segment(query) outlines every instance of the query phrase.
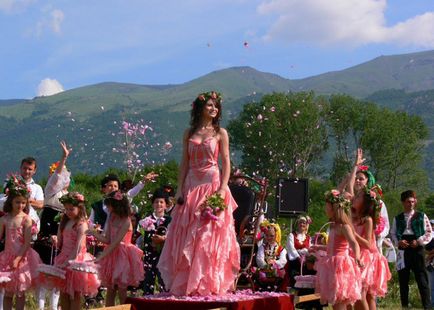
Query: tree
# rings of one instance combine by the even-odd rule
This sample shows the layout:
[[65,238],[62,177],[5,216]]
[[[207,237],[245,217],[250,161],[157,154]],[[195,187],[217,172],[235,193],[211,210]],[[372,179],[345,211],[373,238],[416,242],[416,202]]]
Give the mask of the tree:
[[423,143],[428,134],[427,128],[419,116],[411,116],[406,113],[382,108],[373,103],[363,102],[346,95],[332,95],[326,110],[326,119],[336,145],[332,174],[332,180],[337,183],[350,168],[352,161],[350,154],[358,147],[362,147],[368,157],[368,163],[372,171],[374,171],[384,187],[390,189],[397,189],[409,186],[425,187],[427,182],[426,173],[420,169],[422,157]]
[[313,161],[319,159],[327,146],[327,137],[322,115],[322,102],[315,99],[313,91],[287,94],[279,93],[264,96],[259,103],[248,103],[244,107],[238,118],[231,121],[228,126],[228,130],[231,136],[231,147],[242,151],[242,165],[248,172],[258,174],[273,179],[280,175],[285,174],[292,177],[305,177],[308,173],[310,165]]

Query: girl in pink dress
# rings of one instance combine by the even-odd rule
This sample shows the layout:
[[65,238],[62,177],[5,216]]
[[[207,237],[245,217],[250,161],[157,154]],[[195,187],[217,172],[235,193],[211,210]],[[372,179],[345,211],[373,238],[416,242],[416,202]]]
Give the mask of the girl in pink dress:
[[0,271],[7,273],[11,280],[0,284],[0,288],[4,289],[6,293],[3,304],[4,309],[13,309],[13,296],[16,295],[16,304],[14,309],[24,309],[25,303],[25,292],[35,287],[38,275],[37,269],[38,265],[42,262],[39,256],[30,246],[32,230],[32,221],[28,213],[30,191],[22,180],[12,175],[7,183],[5,191],[7,195],[7,199],[4,205],[5,216],[1,217],[0,222],[0,240],[5,233],[5,249],[0,254]]
[[[346,309],[346,306],[352,304],[361,299],[361,289],[360,272],[359,267],[363,265],[360,260],[360,248],[355,238],[352,226],[348,216],[349,210],[351,205],[350,201],[346,199],[336,190],[331,190],[325,194],[326,204],[326,213],[332,223],[330,229],[329,237],[327,247],[327,256],[318,259],[315,266],[317,270],[316,285],[316,291],[320,293],[321,303],[329,303],[333,305],[333,309]],[[315,245],[311,247],[314,250],[323,250],[324,246]],[[355,259],[349,255],[349,247],[354,252]]]
[[143,253],[140,249],[131,243],[132,231],[130,203],[127,196],[122,194],[119,190],[109,194],[103,203],[108,207],[109,215],[104,233],[102,234],[95,230],[88,231],[88,233],[94,236],[100,241],[108,245],[95,261],[99,266],[99,276],[103,286],[107,287],[106,306],[113,306],[115,303],[116,292],[118,292],[119,298],[121,304],[125,303],[127,295],[127,287],[132,286],[137,287],[144,278]]
[[387,260],[379,251],[376,245],[374,230],[380,212],[381,204],[381,190],[378,186],[374,186],[371,190],[365,187],[364,191],[359,191],[353,200],[353,210],[357,215],[354,224],[356,232],[356,239],[362,249],[361,259],[364,266],[362,273],[362,278],[363,288],[361,304],[367,309],[376,309],[376,296],[384,297],[387,291],[387,282],[392,277],[389,269]]
[[[178,204],[171,213],[172,221],[168,229],[167,238],[158,265],[161,274],[167,289],[174,295],[204,295],[213,294],[222,295],[234,289],[234,281],[238,275],[240,260],[240,252],[236,237],[232,213],[237,206],[228,188],[228,181],[230,173],[230,165],[229,142],[227,131],[219,126],[221,114],[221,98],[219,94],[213,91],[198,95],[193,104],[191,114],[191,127],[185,131],[183,141],[183,154],[178,181],[178,189],[176,195]],[[212,219],[201,216],[206,197],[217,193],[222,197],[227,207],[222,211],[215,213]],[[219,170],[218,162],[219,156],[222,163],[222,171]]]
[[52,237],[53,245],[62,249],[56,258],[53,265],[66,270],[65,279],[56,278],[50,277],[47,282],[49,287],[51,282],[61,291],[60,300],[62,309],[81,309],[81,297],[85,295],[96,295],[100,282],[96,274],[73,270],[69,265],[69,261],[93,261],[94,257],[90,254],[86,252],[86,237],[85,233],[88,228],[84,196],[77,192],[71,192],[62,196],[59,200],[63,205],[66,213],[63,215],[59,225],[58,235]]

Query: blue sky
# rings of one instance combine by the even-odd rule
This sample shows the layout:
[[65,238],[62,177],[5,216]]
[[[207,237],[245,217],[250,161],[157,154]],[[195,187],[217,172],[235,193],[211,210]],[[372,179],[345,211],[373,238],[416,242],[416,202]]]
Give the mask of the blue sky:
[[108,0],[104,1],[62,0],[0,0],[0,99],[27,98],[107,81],[124,82],[142,84],[164,84],[183,83],[212,71],[234,66],[250,66],[262,71],[276,73],[286,78],[295,79],[347,68],[383,55],[400,54],[434,49],[434,1],[428,0],[196,0]]

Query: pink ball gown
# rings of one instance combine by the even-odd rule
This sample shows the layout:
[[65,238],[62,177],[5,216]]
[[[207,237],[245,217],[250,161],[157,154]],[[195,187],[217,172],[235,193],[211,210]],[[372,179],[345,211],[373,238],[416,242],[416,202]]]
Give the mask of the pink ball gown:
[[[366,290],[374,284],[374,275],[373,256],[371,248],[365,248],[360,245],[360,260],[363,265],[363,268],[361,268],[361,273],[362,287]],[[359,225],[354,225],[355,231],[363,238],[365,238],[365,228],[363,224]],[[373,240],[375,246],[375,237],[372,233],[371,239],[371,246]],[[352,258],[355,255],[351,252]]]
[[219,141],[214,137],[210,137],[199,143],[190,139],[188,143],[189,169],[184,184],[183,190],[184,204],[176,206],[172,214],[172,221],[168,229],[168,234],[159,261],[158,266],[166,287],[172,294],[180,296],[185,295],[207,295],[211,294],[222,295],[233,289],[240,265],[240,250],[236,238],[232,213],[237,206],[229,190],[225,193],[225,203],[228,207],[218,215],[218,220],[201,219],[201,207],[207,196],[214,194],[220,186],[220,174],[218,165]]
[[348,243],[344,236],[336,234],[336,228],[332,225],[330,232],[327,248],[327,256],[318,259],[315,266],[317,270],[316,285],[316,292],[320,293],[321,303],[329,303],[333,305],[338,303],[349,304],[354,304],[357,300],[361,299],[361,294],[362,286],[359,267],[357,266],[355,261],[349,254],[349,248]]
[[0,254],[0,271],[12,271],[11,276],[10,274],[11,281],[1,284],[0,287],[5,289],[5,291],[20,296],[28,290],[35,287],[38,281],[39,273],[36,271],[38,266],[42,262],[36,251],[31,248],[27,250],[21,261],[16,269],[11,270],[11,265],[24,244],[24,225],[25,219],[29,217],[26,214],[20,226],[16,228],[10,226],[10,223],[6,223],[5,228],[6,239],[5,242],[5,249]]
[[[89,273],[72,270],[71,268],[66,268],[65,280],[59,279],[57,287],[59,288],[61,292],[65,293],[73,297],[75,293],[79,293],[81,295],[86,295],[93,296],[97,294],[100,282],[96,274]],[[78,223],[75,227],[69,228],[65,228],[62,233],[63,245],[60,254],[55,258],[54,265],[57,266],[63,264],[70,259],[72,253],[75,249],[77,242],[77,230],[80,225],[85,225],[85,223]],[[91,254],[86,252],[86,238],[84,236],[79,247],[79,251],[76,260],[79,261],[89,261],[95,259]]]
[[[112,288],[116,285],[121,288],[126,288],[129,286],[137,287],[144,278],[143,251],[131,243],[132,230],[129,230],[125,235],[119,245],[109,254],[99,261],[99,277],[103,286]],[[108,224],[110,228],[110,240],[114,240],[118,234],[121,227],[114,226],[114,220],[119,217],[112,213],[108,221]]]
[[372,254],[373,280],[373,284],[369,287],[368,292],[373,296],[384,297],[387,292],[387,283],[391,278],[391,274],[388,263],[386,257],[382,255],[379,251],[376,245],[375,236],[373,235],[371,239],[371,245],[370,249]]

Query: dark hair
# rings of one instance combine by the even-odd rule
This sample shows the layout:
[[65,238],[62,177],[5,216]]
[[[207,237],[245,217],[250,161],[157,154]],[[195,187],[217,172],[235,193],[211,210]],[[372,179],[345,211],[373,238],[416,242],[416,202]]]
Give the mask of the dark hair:
[[24,163],[33,164],[34,164],[36,169],[37,166],[36,159],[32,157],[25,157],[27,158],[23,158],[21,161],[21,166],[19,167],[23,166]]
[[[15,197],[22,197],[26,199],[27,199],[27,203],[30,198],[25,195],[19,192],[10,192],[8,195],[3,207],[3,211],[6,213],[10,213],[11,212],[13,208],[12,203]],[[26,206],[23,211],[27,214],[29,213],[29,202]]]
[[112,207],[112,212],[122,218],[128,217],[131,216],[131,210],[130,203],[126,195],[123,194],[119,191],[115,191],[113,192],[108,194],[106,198],[104,200],[104,204]]
[[204,107],[209,100],[212,100],[216,106],[218,110],[218,112],[215,118],[213,118],[212,123],[214,130],[218,133],[220,129],[220,123],[222,111],[221,100],[220,95],[215,99],[209,97],[209,94],[214,92],[204,93],[199,95],[193,102],[192,106],[190,124],[189,137],[191,137],[199,127]]
[[117,175],[113,174],[108,174],[102,179],[101,184],[101,188],[104,188],[107,184],[108,183],[112,181],[116,181],[118,183],[118,187],[120,187],[120,181]]
[[362,207],[360,211],[360,216],[362,219],[367,217],[371,217],[371,218],[373,222],[373,229],[375,229],[376,225],[375,202],[371,197],[369,192],[363,191],[359,193],[359,195],[363,195],[363,200]]
[[168,193],[163,190],[165,189],[161,189],[161,188],[154,191],[156,192],[154,192],[151,200],[153,204],[155,200],[161,198],[165,200],[166,204],[169,204],[169,197]]
[[411,197],[412,198],[416,198],[414,199],[418,198],[416,196],[416,192],[412,190],[408,190],[401,193],[401,202],[403,202],[407,199]]
[[121,182],[120,190],[124,193],[128,192],[128,191],[134,187],[133,183],[131,179],[128,179]]
[[167,193],[169,197],[174,197],[175,195],[175,191],[173,187],[169,185],[164,185],[162,188],[163,191]]
[[[77,217],[78,219],[74,225],[73,224],[73,228],[75,228],[77,224],[81,222],[86,221],[87,217],[86,208],[84,203],[81,203],[77,205],[75,205],[70,202],[67,203],[71,204],[74,207],[79,208],[79,212]],[[59,226],[60,231],[63,232],[64,229],[69,221],[70,220],[68,216],[64,213],[61,218],[61,220]]]

